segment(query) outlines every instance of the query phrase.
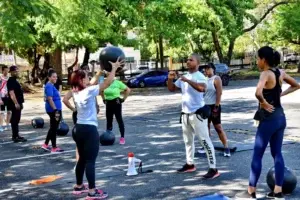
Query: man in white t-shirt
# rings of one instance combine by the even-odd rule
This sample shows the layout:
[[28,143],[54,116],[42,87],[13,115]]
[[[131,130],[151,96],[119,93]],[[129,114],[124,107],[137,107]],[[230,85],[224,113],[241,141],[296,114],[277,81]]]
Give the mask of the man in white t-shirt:
[[196,54],[192,54],[187,61],[188,73],[180,77],[174,84],[174,79],[176,78],[175,71],[170,71],[168,79],[168,87],[169,91],[173,92],[180,89],[182,93],[182,115],[181,117],[183,133],[183,137],[185,145],[186,153],[186,164],[180,169],[176,171],[181,172],[194,172],[196,169],[194,163],[194,155],[195,151],[194,140],[196,134],[200,139],[200,141],[205,150],[208,159],[209,169],[207,173],[202,177],[209,179],[215,178],[220,175],[216,167],[216,161],[214,148],[211,139],[210,140],[207,124],[207,116],[205,104],[203,95],[206,89],[206,85],[207,81],[205,76],[200,72],[198,71],[200,62],[200,56]]

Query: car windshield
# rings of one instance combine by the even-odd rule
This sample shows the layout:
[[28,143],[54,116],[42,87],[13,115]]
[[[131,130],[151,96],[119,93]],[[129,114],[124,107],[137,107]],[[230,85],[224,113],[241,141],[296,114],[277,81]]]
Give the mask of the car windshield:
[[142,73],[137,75],[136,77],[139,77],[143,76],[149,72],[142,72]]

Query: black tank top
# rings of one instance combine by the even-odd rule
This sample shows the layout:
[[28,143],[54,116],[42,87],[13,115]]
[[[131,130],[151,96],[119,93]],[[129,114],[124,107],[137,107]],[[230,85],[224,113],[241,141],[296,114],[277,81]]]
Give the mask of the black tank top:
[[270,69],[275,75],[276,80],[276,84],[274,88],[270,89],[263,89],[263,96],[268,103],[272,105],[276,108],[280,108],[282,107],[281,104],[280,97],[282,90],[279,79],[280,75],[280,73],[279,69],[276,68],[275,70]]
[[274,106],[274,112],[271,113],[265,110],[260,108],[260,105],[258,105],[258,109],[256,113],[255,114],[254,119],[260,121],[268,120],[273,119],[281,116],[285,114],[281,105],[280,96],[282,91],[279,79],[280,75],[280,73],[279,69],[272,70],[270,69],[275,75],[276,81],[275,87],[271,89],[263,89],[263,96],[268,103]]

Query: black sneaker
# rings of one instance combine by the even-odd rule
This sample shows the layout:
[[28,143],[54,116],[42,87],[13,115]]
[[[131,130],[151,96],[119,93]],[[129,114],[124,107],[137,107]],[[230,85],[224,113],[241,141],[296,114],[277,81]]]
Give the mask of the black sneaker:
[[248,191],[243,191],[245,192],[240,193],[235,196],[235,199],[240,200],[255,199],[256,199],[256,193],[255,192],[251,194],[248,193]]
[[277,199],[284,200],[285,199],[283,193],[282,192],[278,193],[271,192],[267,194],[266,197],[268,199]]
[[16,143],[21,142],[25,142],[28,140],[23,137],[19,136],[15,138],[12,138],[13,142]]
[[191,165],[185,164],[182,168],[177,170],[178,173],[183,173],[192,172],[196,171],[196,169],[195,165]]
[[102,191],[103,190],[96,189],[94,194],[90,194],[89,192],[86,198],[86,200],[93,200],[104,199],[108,197],[108,194],[107,193]]
[[209,179],[213,179],[218,177],[219,175],[220,177],[220,174],[217,169],[210,168],[206,174],[202,176],[204,177],[202,178]]

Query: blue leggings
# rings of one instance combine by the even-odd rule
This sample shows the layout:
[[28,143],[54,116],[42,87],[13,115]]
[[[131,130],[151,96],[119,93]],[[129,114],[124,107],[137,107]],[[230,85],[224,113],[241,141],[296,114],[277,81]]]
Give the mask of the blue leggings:
[[257,131],[255,140],[253,156],[251,166],[250,177],[249,182],[249,186],[256,187],[256,185],[260,176],[262,167],[262,160],[266,147],[270,141],[271,154],[274,159],[275,167],[275,184],[282,187],[284,176],[284,160],[281,151],[285,127],[286,127],[286,119],[284,115],[281,115],[273,119],[262,121],[259,125]]

